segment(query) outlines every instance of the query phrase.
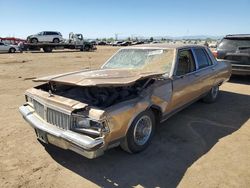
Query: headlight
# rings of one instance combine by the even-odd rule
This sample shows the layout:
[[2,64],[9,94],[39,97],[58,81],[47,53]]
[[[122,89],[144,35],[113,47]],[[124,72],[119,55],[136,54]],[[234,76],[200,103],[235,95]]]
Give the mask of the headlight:
[[[88,130],[92,130],[104,133],[109,132],[109,129],[105,122],[101,122],[79,115],[75,115],[74,113],[73,118],[73,129],[78,130],[82,130],[82,132],[86,132]],[[86,131],[83,131],[84,130]]]
[[75,117],[74,118],[74,126],[78,128],[90,128],[90,120],[86,118],[79,116]]

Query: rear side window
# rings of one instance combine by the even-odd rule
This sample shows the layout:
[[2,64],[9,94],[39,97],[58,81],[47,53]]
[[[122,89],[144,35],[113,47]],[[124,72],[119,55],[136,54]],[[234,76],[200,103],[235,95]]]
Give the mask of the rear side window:
[[200,48],[196,48],[195,47],[194,52],[196,56],[198,67],[199,69],[204,68],[208,66],[212,65],[212,63],[208,56],[208,55],[204,49]]
[[46,34],[44,35],[58,35],[58,33],[54,32],[45,32]]
[[51,35],[60,35],[56,32],[51,32]]

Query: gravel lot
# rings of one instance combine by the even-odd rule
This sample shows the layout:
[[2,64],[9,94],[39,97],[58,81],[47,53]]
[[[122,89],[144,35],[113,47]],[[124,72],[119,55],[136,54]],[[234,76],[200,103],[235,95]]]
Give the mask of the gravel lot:
[[46,54],[38,52],[18,54],[0,54],[0,105],[0,123],[0,187],[123,187],[241,187],[249,187],[250,183],[250,77],[234,77],[221,87],[221,92],[217,102],[213,104],[205,104],[201,102],[197,102],[174,116],[167,121],[158,129],[153,142],[147,150],[139,154],[133,155],[128,154],[117,148],[107,151],[104,156],[93,160],[89,160],[72,152],[63,150],[52,146],[45,147],[37,141],[33,130],[22,118],[18,111],[18,107],[24,102],[24,91],[35,85],[31,80],[36,77],[88,68],[97,68],[118,49],[111,47],[99,47],[96,52],[79,52],[63,51]]

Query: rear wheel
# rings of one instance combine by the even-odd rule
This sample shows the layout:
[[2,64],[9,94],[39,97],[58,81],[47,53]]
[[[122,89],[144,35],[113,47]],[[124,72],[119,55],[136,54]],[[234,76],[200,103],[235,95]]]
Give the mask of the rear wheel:
[[14,48],[10,48],[9,51],[9,53],[15,53],[16,49]]
[[124,141],[121,145],[122,149],[123,149],[128,152],[133,153],[137,153],[142,151],[147,148],[147,147],[150,143],[154,134],[155,128],[155,117],[152,111],[148,110],[141,113],[135,118],[130,127],[127,133],[126,137]]
[[44,47],[43,50],[44,52],[48,53],[52,52],[53,48],[48,46],[46,47]]
[[213,86],[211,90],[209,92],[203,99],[203,101],[207,103],[211,103],[215,102],[218,96],[219,92],[219,86],[217,85],[215,86]]

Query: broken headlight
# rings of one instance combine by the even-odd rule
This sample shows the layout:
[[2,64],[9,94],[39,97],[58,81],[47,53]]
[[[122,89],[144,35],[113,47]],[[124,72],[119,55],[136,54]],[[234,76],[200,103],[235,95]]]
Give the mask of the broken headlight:
[[74,131],[91,134],[96,135],[102,135],[100,134],[105,133],[109,132],[109,131],[108,127],[104,121],[98,121],[91,119],[90,118],[79,115],[75,114],[77,115],[73,115],[73,124],[72,128]]

